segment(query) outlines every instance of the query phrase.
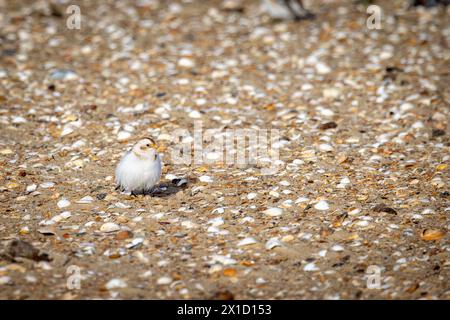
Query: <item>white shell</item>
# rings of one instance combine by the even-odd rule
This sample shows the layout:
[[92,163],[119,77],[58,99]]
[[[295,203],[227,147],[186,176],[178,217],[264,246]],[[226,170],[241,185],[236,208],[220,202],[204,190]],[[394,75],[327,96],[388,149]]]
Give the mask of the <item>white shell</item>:
[[310,263],[309,263],[305,265],[303,270],[306,271],[316,271],[320,269],[315,265],[316,264],[312,262]]
[[257,243],[257,242],[254,238],[250,237],[248,237],[238,242],[237,246],[244,246],[251,245]]
[[115,289],[126,288],[127,286],[126,282],[123,280],[118,278],[114,278],[109,281],[108,282],[105,286],[107,290]]
[[275,207],[270,207],[264,211],[264,215],[265,214],[269,216],[274,217],[279,216],[283,214],[283,210],[281,208]]
[[265,247],[268,250],[270,250],[276,247],[283,246],[282,242],[278,240],[278,239],[274,237],[275,238],[271,238],[266,242]]
[[314,207],[315,209],[320,210],[327,210],[329,209],[329,205],[326,200],[321,200],[315,204]]
[[58,201],[57,206],[60,208],[64,208],[70,206],[71,202],[65,198],[62,198],[62,199]]
[[112,232],[120,230],[120,226],[115,223],[111,222],[106,222],[108,223],[104,223],[100,228],[100,231],[108,233],[108,232]]

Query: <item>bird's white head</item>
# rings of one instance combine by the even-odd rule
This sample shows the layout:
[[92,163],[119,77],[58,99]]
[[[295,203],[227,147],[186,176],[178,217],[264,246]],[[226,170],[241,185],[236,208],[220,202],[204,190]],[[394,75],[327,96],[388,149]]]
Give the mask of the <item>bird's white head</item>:
[[140,140],[133,146],[132,151],[138,158],[148,160],[156,160],[157,156],[158,156],[157,151],[158,147],[156,143],[153,139],[149,137],[146,137]]

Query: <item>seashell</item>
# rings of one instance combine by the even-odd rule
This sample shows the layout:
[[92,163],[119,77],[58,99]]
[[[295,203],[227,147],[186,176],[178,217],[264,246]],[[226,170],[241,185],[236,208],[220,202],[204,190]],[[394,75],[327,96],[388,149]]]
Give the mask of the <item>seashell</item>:
[[316,263],[313,262],[306,264],[303,269],[305,271],[317,271],[320,269],[314,264]]
[[267,209],[263,212],[266,215],[273,217],[279,216],[283,214],[283,209],[276,207],[271,207]]
[[60,208],[64,208],[70,206],[71,202],[65,198],[62,198],[62,199],[58,201],[57,206]]
[[258,242],[255,239],[251,237],[248,237],[238,242],[237,246],[239,247],[241,246],[245,246],[255,244]]
[[86,204],[91,203],[95,200],[90,196],[86,196],[82,198],[75,203],[82,204]]
[[421,233],[421,239],[426,241],[430,241],[439,240],[441,239],[445,236],[446,232],[438,229],[424,229]]
[[266,242],[265,247],[268,250],[272,250],[273,248],[283,246],[282,242],[277,239],[279,238],[274,237],[272,238],[271,238]]
[[315,209],[323,211],[325,210],[329,210],[329,206],[328,202],[324,200],[321,200],[317,202],[314,206]]
[[122,279],[118,278],[114,278],[109,281],[108,282],[105,286],[105,288],[109,290],[113,289],[117,289],[126,288],[127,286],[126,282]]
[[100,231],[107,233],[116,231],[120,230],[120,226],[115,223],[111,222],[106,222],[108,223],[105,223],[100,227]]

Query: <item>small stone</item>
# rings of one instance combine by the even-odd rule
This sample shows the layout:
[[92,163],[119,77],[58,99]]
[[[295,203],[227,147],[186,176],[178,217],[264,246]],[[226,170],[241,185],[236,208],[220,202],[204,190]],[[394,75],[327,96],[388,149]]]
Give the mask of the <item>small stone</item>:
[[13,116],[12,119],[12,123],[15,124],[19,124],[26,123],[27,121],[24,117],[20,116]]
[[122,279],[118,278],[113,278],[115,279],[112,279],[106,283],[105,288],[109,290],[116,289],[126,288],[127,286],[126,282]]
[[62,137],[67,136],[74,132],[74,129],[70,126],[65,126],[61,132],[60,135]]
[[184,227],[188,229],[192,229],[196,227],[197,227],[197,225],[191,221],[187,220],[184,221],[180,224]]
[[327,74],[331,72],[332,71],[330,67],[326,64],[322,62],[317,62],[316,66],[315,67],[318,74]]
[[100,193],[96,195],[96,197],[98,200],[102,200],[106,198],[107,194],[105,193]]
[[281,240],[283,242],[290,242],[295,239],[293,235],[288,235],[284,236]]
[[383,203],[379,203],[381,204],[378,204],[374,207],[371,209],[375,212],[383,212],[393,214],[397,214],[396,210],[393,210],[395,209],[389,207],[385,204]]
[[56,184],[52,182],[45,182],[41,184],[40,183],[40,187],[45,189],[47,188],[51,188]]
[[158,279],[156,283],[158,284],[156,285],[167,285],[171,283],[172,283],[173,279],[171,277],[163,276]]
[[341,95],[341,91],[337,88],[325,88],[322,93],[324,98],[329,99],[336,99]]
[[199,180],[202,182],[209,183],[213,182],[213,179],[209,176],[204,175],[204,176],[199,177]]
[[318,128],[321,130],[324,130],[333,129],[337,127],[337,124],[335,122],[331,121],[332,122],[328,122],[321,124],[320,124]]
[[77,79],[78,77],[76,73],[74,71],[65,69],[59,69],[55,70],[50,73],[50,78],[53,80],[58,80],[69,81]]
[[0,152],[0,154],[5,155],[15,154],[14,153],[11,149],[2,149]]
[[116,239],[119,240],[124,240],[129,239],[133,237],[133,232],[132,232],[128,230],[121,230],[123,231],[119,231],[115,236]]
[[202,115],[199,111],[195,110],[194,110],[189,113],[189,117],[194,119],[198,119],[202,117]]
[[106,222],[108,223],[104,223],[100,228],[100,231],[107,233],[116,231],[120,230],[120,226],[112,222]]
[[315,204],[314,207],[315,209],[323,211],[325,210],[329,210],[330,207],[329,206],[328,202],[324,200],[321,200]]
[[130,138],[132,134],[130,132],[126,131],[120,131],[117,136],[117,138],[119,141],[123,141],[128,139]]
[[242,246],[246,246],[254,244],[258,243],[257,242],[254,238],[250,237],[246,238],[238,242],[237,246],[239,247]]
[[369,221],[365,220],[361,220],[357,222],[356,221],[355,225],[361,227],[367,227],[369,225]]
[[236,12],[240,12],[244,11],[244,7],[242,1],[240,0],[224,0],[222,4],[222,9],[226,11]]
[[327,144],[321,144],[320,143],[319,148],[320,151],[329,152],[333,151],[334,149],[331,145]]
[[247,199],[250,200],[251,200],[257,197],[257,194],[255,193],[250,193],[247,195]]
[[9,276],[0,276],[0,285],[9,285],[13,283],[12,280]]
[[93,202],[95,200],[90,196],[86,196],[82,198],[75,203],[82,204],[88,204]]
[[208,221],[208,224],[210,224],[214,227],[217,227],[224,224],[224,219],[221,217],[218,217],[214,218]]
[[309,262],[311,263],[306,264],[303,269],[305,271],[318,271],[319,269],[315,264],[314,262]]
[[414,109],[414,105],[410,103],[407,102],[400,105],[400,111],[405,113],[406,112],[410,111],[410,110]]
[[48,227],[43,227],[38,229],[38,232],[44,235],[55,235],[56,231],[55,232],[55,227],[51,226],[46,226]]
[[266,242],[265,247],[268,250],[270,250],[276,247],[278,247],[283,246],[282,242],[277,239],[279,238],[274,237],[272,238],[271,238]]
[[275,217],[279,216],[283,214],[283,209],[276,207],[271,207],[267,209],[263,212],[266,215],[273,217]]
[[35,184],[31,184],[33,185],[28,185],[26,188],[26,193],[30,193],[35,191],[37,189],[37,185]]
[[445,135],[445,131],[441,129],[433,129],[432,132],[432,137],[438,137],[443,136]]
[[345,249],[341,246],[339,245],[335,245],[331,247],[331,250],[337,252],[343,251]]
[[442,239],[446,234],[446,232],[442,230],[436,229],[424,229],[421,233],[421,239],[427,241],[433,241]]
[[71,202],[65,198],[62,198],[62,199],[58,201],[57,206],[60,208],[64,208],[70,206]]
[[182,57],[178,62],[178,66],[185,68],[193,68],[195,66],[195,62],[191,59],[186,57]]
[[144,238],[138,237],[139,238],[135,238],[125,247],[129,249],[134,248],[139,246],[144,243]]

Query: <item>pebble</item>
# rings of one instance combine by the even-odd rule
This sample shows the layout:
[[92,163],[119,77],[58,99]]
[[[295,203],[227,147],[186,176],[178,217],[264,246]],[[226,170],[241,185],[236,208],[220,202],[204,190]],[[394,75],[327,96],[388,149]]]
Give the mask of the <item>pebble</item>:
[[212,260],[212,264],[217,263],[219,263],[223,265],[232,265],[237,263],[238,262],[234,259],[228,256],[216,254],[215,254],[211,256]]
[[255,238],[249,237],[247,238],[246,238],[238,242],[237,246],[239,247],[241,246],[245,246],[255,244],[258,242],[254,239]]
[[50,78],[53,80],[59,80],[68,81],[75,80],[79,77],[78,76],[74,71],[65,69],[59,69],[52,71],[50,74]]
[[189,113],[189,117],[194,119],[198,119],[202,117],[202,115],[199,111],[195,110],[194,110]]
[[82,204],[88,204],[93,202],[95,200],[90,196],[86,196],[82,198],[75,203]]
[[201,182],[209,183],[213,182],[213,179],[209,176],[203,175],[205,176],[200,176],[199,179]]
[[275,237],[274,237],[272,238],[271,238],[266,242],[265,247],[268,250],[270,250],[276,247],[279,247],[283,246],[283,243]]
[[58,201],[57,205],[59,208],[63,208],[67,207],[71,205],[71,203],[68,199],[64,198],[62,198],[62,199]]
[[30,193],[35,191],[37,189],[37,185],[35,184],[31,184],[33,185],[28,185],[26,188],[26,193]]
[[283,209],[276,207],[271,207],[267,209],[263,212],[266,215],[273,217],[281,216],[283,213]]
[[133,248],[140,246],[144,241],[144,238],[134,238],[127,246],[126,244],[126,248],[130,249]]
[[318,271],[319,269],[315,264],[314,262],[309,262],[311,263],[306,264],[303,269],[305,271]]
[[117,135],[118,142],[119,141],[123,141],[128,139],[133,135],[129,132],[127,131],[119,131]]
[[317,62],[316,66],[315,66],[317,73],[322,75],[330,73],[332,71],[330,67],[326,64],[322,62]]
[[184,228],[191,229],[196,228],[197,226],[196,224],[191,221],[187,220],[183,221],[181,224]]
[[192,68],[195,66],[195,62],[192,59],[184,57],[178,61],[178,66],[185,68]]
[[224,219],[221,217],[218,217],[214,218],[208,221],[208,224],[210,224],[214,227],[217,227],[224,224]]
[[329,210],[330,207],[329,206],[328,202],[324,200],[321,200],[317,202],[314,206],[315,209],[323,211],[325,210]]
[[9,285],[13,283],[12,280],[9,276],[0,276],[0,285]]
[[247,199],[250,200],[255,199],[257,197],[257,193],[250,193],[247,195]]
[[167,285],[173,282],[173,279],[171,277],[163,276],[158,279],[156,283],[159,285]]
[[335,87],[331,88],[327,88],[322,91],[323,97],[327,99],[336,99],[341,95],[341,91],[337,88],[333,88]]
[[329,152],[333,151],[334,149],[331,145],[327,144],[321,144],[320,143],[319,148],[320,151]]
[[337,252],[343,251],[345,249],[341,246],[339,245],[335,245],[331,247],[331,250]]
[[107,233],[116,231],[120,230],[120,226],[116,224],[111,222],[106,222],[108,223],[105,223],[100,227],[100,231]]
[[40,187],[45,189],[47,188],[51,188],[56,184],[52,182],[45,182],[41,184],[40,183]]
[[125,288],[127,287],[127,283],[122,279],[118,278],[113,278],[115,279],[112,279],[106,283],[105,288],[109,290],[116,289],[120,289]]

